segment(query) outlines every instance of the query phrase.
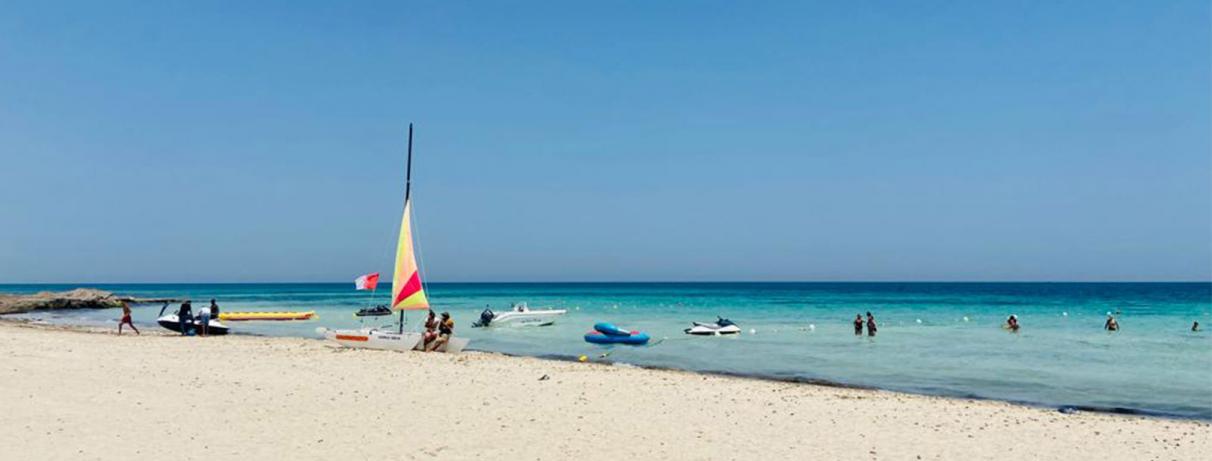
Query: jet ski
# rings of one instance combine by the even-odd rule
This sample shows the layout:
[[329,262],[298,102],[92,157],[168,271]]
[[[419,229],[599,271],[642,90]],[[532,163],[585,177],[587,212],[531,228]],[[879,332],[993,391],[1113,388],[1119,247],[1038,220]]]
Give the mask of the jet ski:
[[[158,317],[157,322],[160,326],[173,331],[181,332],[181,326],[177,313],[172,313]],[[211,318],[208,323],[208,334],[213,335],[224,335],[229,333],[229,327],[215,319]],[[187,327],[196,332],[201,327],[201,321],[197,318],[193,318],[187,323],[191,326]]]
[[372,308],[365,308],[361,309],[354,314],[357,317],[365,317],[370,316],[372,317],[393,315],[393,311],[385,305],[379,305]]
[[740,334],[741,328],[730,320],[718,316],[717,321],[712,323],[698,322],[693,322],[693,326],[684,330],[685,334],[696,335],[723,335]]

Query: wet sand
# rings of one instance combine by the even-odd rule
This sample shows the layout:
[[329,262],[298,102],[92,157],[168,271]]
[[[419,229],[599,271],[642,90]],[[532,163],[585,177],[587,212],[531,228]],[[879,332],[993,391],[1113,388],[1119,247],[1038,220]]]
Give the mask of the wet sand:
[[457,355],[348,350],[315,340],[242,336],[186,338],[149,330],[142,336],[0,321],[0,449],[5,459],[564,459],[576,458],[717,459],[1206,459],[1212,446],[1212,427],[1207,422],[1081,412],[1074,414],[1012,404],[624,367],[476,353]]

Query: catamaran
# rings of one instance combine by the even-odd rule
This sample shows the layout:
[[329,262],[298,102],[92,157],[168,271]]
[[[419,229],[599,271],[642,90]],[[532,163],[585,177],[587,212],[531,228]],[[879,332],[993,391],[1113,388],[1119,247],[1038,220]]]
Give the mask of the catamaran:
[[[425,310],[430,308],[414,252],[411,222],[411,169],[413,126],[409,124],[408,157],[406,171],[406,188],[402,220],[398,239],[392,284],[392,300],[390,308],[399,312],[399,322],[395,330],[379,328],[364,328],[356,330],[331,330],[324,328],[316,329],[327,338],[347,347],[406,351],[424,349],[423,336],[421,332],[404,332],[405,312],[412,310]],[[468,344],[469,339],[452,337],[438,351],[459,353]]]

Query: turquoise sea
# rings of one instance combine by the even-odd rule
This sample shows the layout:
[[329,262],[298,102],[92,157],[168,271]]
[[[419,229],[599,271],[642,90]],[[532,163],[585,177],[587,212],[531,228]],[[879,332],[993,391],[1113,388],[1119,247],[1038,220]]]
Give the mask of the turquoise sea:
[[[1212,331],[1191,332],[1192,321],[1212,329],[1212,283],[579,283],[433,284],[427,286],[435,310],[451,312],[457,323],[456,334],[472,338],[471,349],[554,358],[601,357],[616,363],[880,388],[918,393],[1006,400],[1037,405],[1212,419]],[[355,292],[351,283],[332,284],[131,284],[91,286],[137,297],[190,297],[197,307],[215,297],[225,311],[266,310],[317,310],[319,319],[305,322],[246,322],[230,324],[237,333],[318,338],[316,327],[357,327],[360,323],[351,313],[373,302],[386,303],[389,293]],[[484,306],[506,310],[512,302],[527,302],[532,308],[555,307],[571,310],[552,327],[470,329]],[[581,337],[598,320],[648,332],[655,340],[648,347],[606,347],[586,344]],[[115,325],[120,314],[117,310],[28,313],[19,317],[59,323]],[[693,321],[711,321],[719,314],[735,321],[746,332],[738,337],[689,337],[681,332]],[[854,336],[851,322],[856,314],[872,311],[880,327],[875,338]],[[159,305],[136,306],[133,318],[141,328],[154,329]],[[24,292],[70,289],[76,285],[0,285],[0,292]],[[1108,312],[1118,313],[1122,331],[1111,333],[1101,329]],[[1023,330],[1015,335],[999,327],[1011,313],[1019,317]],[[415,328],[423,314],[411,313],[408,328]],[[367,322],[390,322],[382,317]]]

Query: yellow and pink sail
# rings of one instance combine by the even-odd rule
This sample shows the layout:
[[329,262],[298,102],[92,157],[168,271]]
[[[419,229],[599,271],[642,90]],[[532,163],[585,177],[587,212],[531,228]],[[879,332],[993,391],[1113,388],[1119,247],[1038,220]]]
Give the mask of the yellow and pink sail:
[[417,310],[428,309],[429,305],[422,282],[415,255],[411,227],[411,200],[406,200],[400,231],[395,261],[392,289],[392,310]]

